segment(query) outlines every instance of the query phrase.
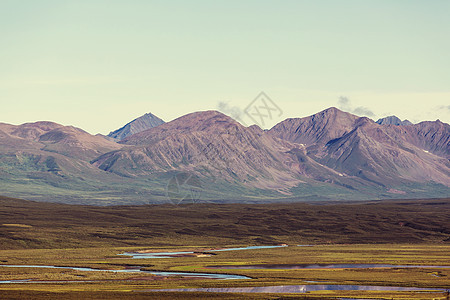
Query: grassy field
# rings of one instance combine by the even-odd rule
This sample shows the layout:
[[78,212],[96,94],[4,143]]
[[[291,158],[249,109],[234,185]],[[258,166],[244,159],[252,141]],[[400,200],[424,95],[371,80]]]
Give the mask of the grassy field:
[[[240,287],[311,284],[309,280],[334,284],[444,288],[450,288],[450,269],[433,268],[353,269],[295,269],[291,270],[271,269],[207,269],[211,265],[267,264],[350,263],[416,264],[431,266],[450,265],[450,199],[321,204],[305,204],[217,205],[209,204],[178,206],[129,206],[107,207],[79,206],[32,202],[2,197],[0,201],[0,264],[23,265],[46,265],[88,267],[99,269],[121,269],[137,265],[148,270],[236,274],[251,277],[247,280],[219,280],[179,277],[160,277],[147,274],[75,271],[67,269],[17,268],[0,267],[0,280],[14,280],[27,279],[48,281],[44,283],[0,284],[0,299],[243,299],[337,299],[341,297],[383,299],[446,299],[444,292],[322,291],[300,294],[236,294],[189,292],[150,292],[151,289],[179,288]],[[272,245],[286,242],[290,247],[251,250],[218,252],[211,257],[185,257],[138,260],[116,255],[126,251],[146,250],[157,251],[205,251],[224,246]],[[297,247],[298,244],[314,244],[309,247]],[[50,281],[68,281],[63,283]]]
[[57,248],[126,246],[170,246],[201,245],[206,241],[210,244],[222,246],[227,245],[256,245],[286,243],[294,244],[377,243],[450,243],[450,199],[428,200],[408,200],[314,204],[301,203],[259,204],[217,204],[169,205],[119,206],[98,207],[34,202],[0,197],[0,249]]
[[[83,281],[92,280],[88,283],[55,283],[1,284],[0,295],[13,295],[20,292],[50,293],[50,297],[55,297],[60,293],[73,294],[74,299],[82,292],[87,293],[83,296],[87,298],[104,292],[103,297],[144,297],[150,297],[148,290],[166,288],[229,287],[240,287],[311,284],[307,281],[325,281],[330,284],[397,286],[432,288],[448,288],[450,284],[450,269],[441,269],[432,267],[407,269],[400,268],[390,269],[326,269],[310,270],[214,269],[205,269],[209,265],[218,264],[223,265],[272,263],[276,264],[307,263],[380,263],[403,264],[447,265],[450,260],[450,245],[403,245],[381,244],[379,245],[327,245],[308,247],[299,247],[293,246],[281,248],[220,252],[213,257],[185,257],[161,259],[146,259],[134,260],[126,257],[118,258],[117,253],[145,248],[95,248],[61,249],[5,250],[0,251],[3,264],[22,264],[37,265],[50,264],[60,266],[80,266],[107,269],[122,269],[132,265],[138,265],[149,270],[222,273],[246,275],[252,278],[248,280],[217,280],[178,278],[152,278],[147,274],[121,274],[106,272],[88,272],[54,269],[26,268],[0,268],[0,279],[5,280],[18,279]],[[314,292],[295,296],[322,297],[374,297],[381,299],[388,297],[399,299],[445,299],[443,293],[393,292],[372,291],[330,291],[326,292]],[[276,295],[236,295],[223,294],[223,296],[235,298],[250,296],[261,299]],[[158,248],[146,248],[148,249],[174,251],[178,249],[172,247],[164,249]],[[170,297],[184,297],[179,293],[165,293]],[[205,250],[201,247],[192,247],[185,250]],[[190,297],[197,298],[198,293],[191,293]]]

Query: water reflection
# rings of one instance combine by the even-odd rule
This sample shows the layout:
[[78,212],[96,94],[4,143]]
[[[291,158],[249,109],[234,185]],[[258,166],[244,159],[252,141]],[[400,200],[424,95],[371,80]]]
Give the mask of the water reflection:
[[[176,276],[201,278],[214,279],[252,279],[249,277],[240,275],[224,274],[201,273],[189,272],[168,272],[150,271],[142,270],[138,267],[129,269],[114,270],[104,269],[98,269],[78,267],[61,267],[57,266],[35,265],[0,265],[0,267],[21,268],[40,268],[63,269],[69,269],[77,271],[100,271],[122,273],[141,273],[150,274],[158,276]],[[2,282],[0,281],[0,283],[17,283],[15,282],[8,281]]]
[[372,286],[350,285],[290,285],[286,286],[278,286],[256,287],[247,287],[225,288],[195,288],[173,289],[167,289],[145,290],[159,292],[165,291],[190,292],[207,292],[240,293],[303,293],[315,291],[334,291],[338,290],[347,291],[415,291],[428,291],[432,292],[439,291],[445,291],[444,289],[428,288],[403,287],[385,286]]
[[287,245],[277,245],[273,246],[253,246],[243,247],[231,248],[217,249],[209,250],[206,252],[183,251],[181,252],[153,252],[149,253],[127,252],[118,255],[130,256],[134,259],[160,258],[168,258],[188,256],[198,256],[203,254],[206,255],[210,252],[234,251],[246,250],[263,249],[269,249],[274,248],[287,247]]
[[254,265],[216,265],[208,266],[205,268],[216,269],[343,269],[366,268],[450,268],[450,266],[441,266],[419,265],[403,265],[381,264],[256,264]]
[[13,283],[26,283],[30,281],[30,279],[25,279],[23,280],[0,280],[0,284]]

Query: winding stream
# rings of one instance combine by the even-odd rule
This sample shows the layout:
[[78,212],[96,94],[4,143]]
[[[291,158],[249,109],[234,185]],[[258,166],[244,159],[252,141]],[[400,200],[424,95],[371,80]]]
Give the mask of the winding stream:
[[[338,290],[351,291],[412,291],[435,292],[445,291],[445,289],[433,288],[402,287],[390,286],[374,286],[352,285],[326,284],[311,284],[309,285],[297,285],[254,287],[216,288],[196,288],[164,289],[144,290],[155,292],[167,291],[190,292],[210,292],[233,293],[302,293],[314,291],[334,291]],[[206,267],[212,269],[325,269],[370,268],[450,268],[449,266],[407,265],[377,264],[257,264],[253,265],[214,265]],[[82,267],[67,267],[43,265],[0,265],[0,267],[19,268],[39,268],[68,269],[78,271],[98,271],[124,273],[135,273],[148,274],[165,277],[170,276],[180,276],[190,278],[199,278],[229,280],[232,279],[252,279],[242,275],[220,274],[188,272],[152,271],[142,270],[141,267],[136,266],[129,269],[111,270],[105,269],[97,269]],[[280,245],[276,246],[254,246],[235,248],[215,249],[204,252],[183,251],[179,252],[159,252],[149,253],[127,252],[118,255],[130,256],[134,259],[155,258],[171,258],[179,256],[190,256],[212,252],[231,251],[258,249],[266,249],[284,247],[288,245]],[[48,283],[87,282],[95,282],[91,280],[79,281],[36,281],[29,279],[24,279],[20,280],[6,280],[0,281],[0,284],[5,283]]]
[[315,291],[335,291],[337,290],[350,291],[411,291],[444,292],[446,289],[432,288],[399,287],[391,286],[373,286],[351,285],[287,285],[285,286],[277,286],[255,287],[218,288],[195,288],[173,289],[167,289],[145,290],[146,291],[163,292],[161,291],[172,292],[208,292],[231,293],[303,293]]
[[[141,270],[140,268],[126,269],[116,270],[102,269],[98,269],[79,267],[62,267],[58,266],[36,265],[0,265],[0,267],[21,268],[40,268],[63,269],[68,269],[78,271],[102,271],[106,272],[127,273],[139,273],[150,274],[158,276],[178,276],[199,278],[216,279],[228,280],[231,279],[252,279],[249,277],[240,275],[224,274],[201,273],[191,272],[181,272],[159,271],[151,271]],[[8,281],[0,281],[0,283],[23,283],[23,280],[14,282]]]
[[[160,258],[170,258],[187,255],[194,255],[197,253],[203,253],[205,252],[183,251],[181,252],[151,252],[147,253],[131,252],[126,252],[118,255],[130,256],[134,259]],[[233,251],[247,250],[262,249],[267,249],[274,248],[287,247],[287,245],[277,245],[275,246],[253,246],[233,248],[216,249],[210,250],[205,251],[208,252],[212,252]]]
[[213,265],[205,267],[211,269],[345,269],[374,268],[450,268],[450,266],[442,266],[420,265],[403,265],[381,264],[256,264],[254,265]]

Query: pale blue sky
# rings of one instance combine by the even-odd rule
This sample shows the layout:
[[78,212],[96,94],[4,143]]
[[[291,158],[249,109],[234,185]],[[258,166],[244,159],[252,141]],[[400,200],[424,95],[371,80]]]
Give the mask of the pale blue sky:
[[450,123],[450,1],[382,1],[224,1],[52,0],[0,0],[0,99],[1,103],[0,122],[17,124],[29,121],[49,120],[82,128],[92,133],[106,133],[147,112],[151,112],[167,121],[192,111],[217,109],[219,101],[244,109],[260,91],[265,91],[284,112],[274,123],[288,117],[306,116],[331,106],[338,106],[338,98],[345,95],[350,101],[349,111],[362,106],[373,113],[372,118],[393,114],[415,121],[440,119]]

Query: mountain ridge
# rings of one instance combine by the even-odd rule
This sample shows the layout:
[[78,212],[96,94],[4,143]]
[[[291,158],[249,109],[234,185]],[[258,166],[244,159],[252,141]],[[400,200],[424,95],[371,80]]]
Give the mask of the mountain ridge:
[[406,120],[406,119],[402,121],[401,119],[393,115],[394,116],[390,116],[382,118],[381,118],[375,122],[378,124],[383,125],[394,125],[398,126],[403,125],[401,126],[408,125],[412,125],[412,123],[408,120]]
[[126,124],[122,127],[114,131],[110,132],[107,136],[120,141],[127,137],[140,132],[160,125],[165,123],[164,121],[151,113],[147,113],[133,120]]
[[179,173],[192,174],[201,183],[202,197],[216,201],[273,201],[269,199],[377,199],[399,197],[448,196],[450,189],[450,125],[439,121],[429,121],[403,126],[379,124],[366,117],[360,117],[332,107],[307,117],[286,119],[269,130],[263,130],[255,125],[246,127],[230,117],[216,111],[204,111],[187,114],[169,122],[128,135],[121,140],[100,135],[92,135],[78,128],[45,121],[18,125],[0,123],[0,187],[2,194],[32,199],[82,203],[164,203],[167,199],[167,182]]
[[[317,126],[311,123],[316,116],[286,120],[279,123],[270,130],[271,134],[292,142],[299,142],[310,141],[312,136],[316,143],[310,146],[307,150],[315,160],[333,169],[385,186],[395,182],[399,184],[407,180],[418,181],[427,180],[441,183],[448,186],[450,182],[450,165],[445,157],[438,157],[443,154],[448,156],[450,135],[450,126],[439,121],[427,122],[406,126],[389,126],[381,125],[366,117],[359,117],[333,109],[333,115],[339,115],[342,121],[343,116],[352,122],[336,122],[337,118],[331,118],[332,123],[322,122],[326,126]],[[331,124],[335,131],[322,132]],[[437,155],[432,156],[427,151]],[[342,134],[339,138],[334,136]],[[326,110],[318,114],[322,115]]]

